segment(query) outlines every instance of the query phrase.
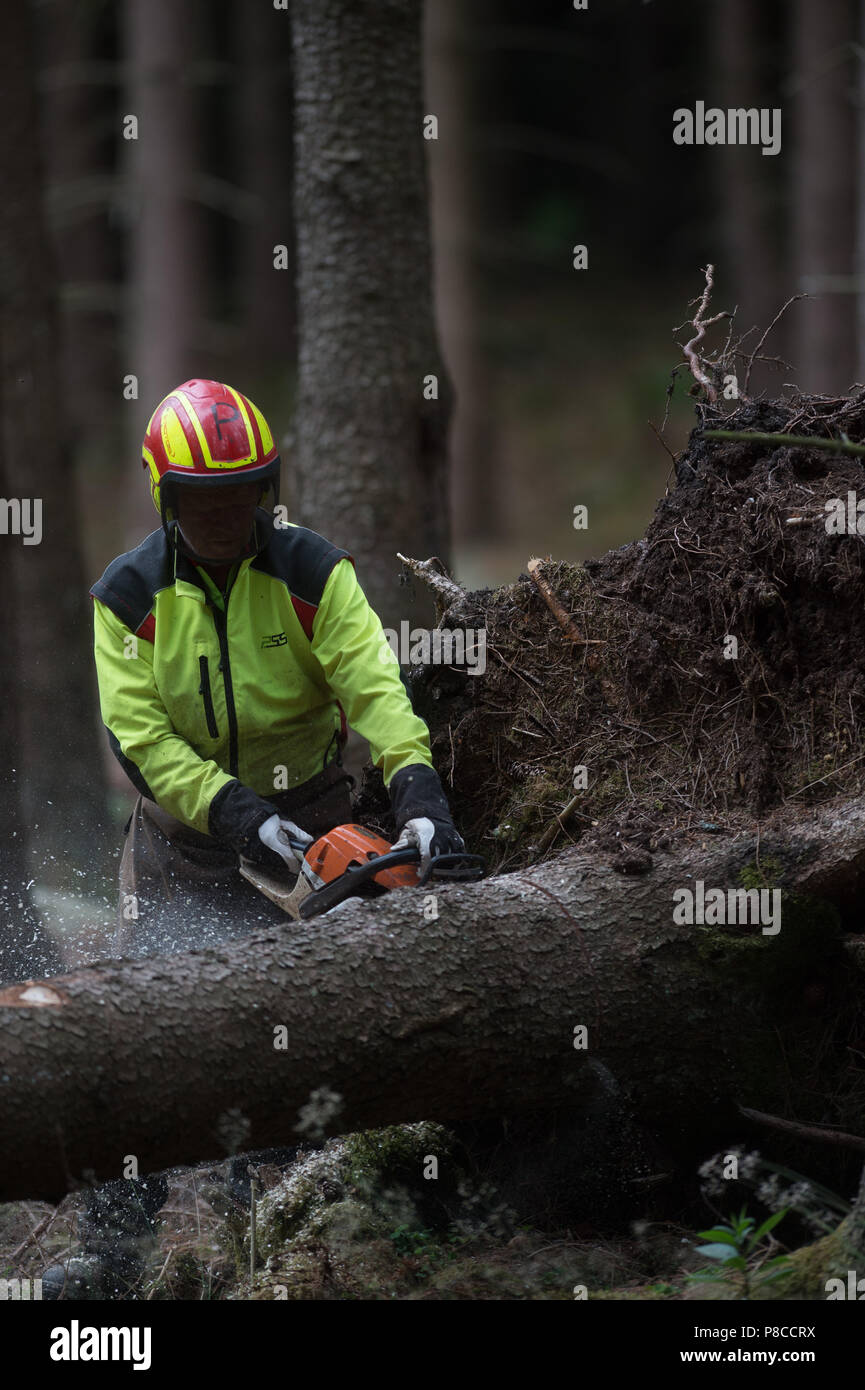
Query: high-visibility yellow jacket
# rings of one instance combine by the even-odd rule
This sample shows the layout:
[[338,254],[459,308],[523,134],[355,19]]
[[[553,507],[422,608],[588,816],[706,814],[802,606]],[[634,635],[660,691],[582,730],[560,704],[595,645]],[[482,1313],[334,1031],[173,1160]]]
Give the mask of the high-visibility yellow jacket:
[[237,565],[225,602],[211,579],[158,530],[133,550],[115,560],[93,587],[96,660],[102,717],[113,749],[136,787],[174,816],[203,833],[214,833],[208,819],[211,802],[234,779],[264,797],[305,782],[336,756],[345,720],[370,742],[372,757],[387,782],[402,768],[417,764],[432,766],[427,725],[414,714],[380,622],[364,596],[348,554],[305,527],[272,528],[265,548]]

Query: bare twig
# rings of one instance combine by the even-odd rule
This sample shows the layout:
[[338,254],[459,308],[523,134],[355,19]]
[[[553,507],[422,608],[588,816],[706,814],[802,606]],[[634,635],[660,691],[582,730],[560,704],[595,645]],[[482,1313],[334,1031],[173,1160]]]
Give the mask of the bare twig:
[[256,1232],[257,1210],[258,1180],[258,1169],[250,1164],[247,1169],[250,1181],[250,1235],[249,1239],[250,1249],[250,1282],[253,1283],[256,1261]]
[[44,1233],[57,1214],[58,1208],[44,1217],[17,1248],[12,1251],[8,1258],[8,1262],[13,1265],[27,1249],[34,1242]]
[[165,1274],[168,1265],[174,1253],[173,1245],[169,1250],[165,1260],[150,1290],[147,1295],[147,1301],[152,1300],[155,1296],[157,1290]]
[[696,331],[693,337],[683,346],[683,353],[689,364],[691,372],[695,379],[706,391],[708,399],[713,403],[717,401],[717,390],[703,368],[695,346],[703,340],[707,328],[722,319],[732,317],[728,311],[722,311],[710,318],[705,318],[714,282],[714,265],[708,264],[704,271],[706,282],[692,325]]
[[537,854],[543,853],[553,841],[559,830],[564,828],[565,822],[575,814],[588,821],[589,817],[581,815],[575,810],[580,799],[579,793],[570,799],[561,812],[556,815],[543,832],[537,842],[536,849]]
[[675,455],[657,428],[651,420],[646,421],[661,444],[675,464],[676,460]]
[[769,334],[791,304],[797,300],[807,297],[803,292],[790,297],[776,315],[763,334],[750,356],[745,377],[742,395],[747,399],[747,394],[752,367],[759,353]]
[[833,769],[820,778],[792,791],[784,800],[788,801],[814,786],[819,785],[846,770],[865,757],[865,752],[858,755],[840,767]]

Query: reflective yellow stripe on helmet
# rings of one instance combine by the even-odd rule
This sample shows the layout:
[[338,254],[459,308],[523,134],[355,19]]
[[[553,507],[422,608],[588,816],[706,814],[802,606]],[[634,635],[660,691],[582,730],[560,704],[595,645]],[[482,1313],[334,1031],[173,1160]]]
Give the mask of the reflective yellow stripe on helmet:
[[262,442],[263,456],[266,457],[272,450],[274,446],[273,438],[268,425],[264,417],[252,401],[248,402],[253,413],[260,432]]
[[249,450],[249,456],[242,462],[247,463],[256,462],[256,451],[255,438],[244,399],[238,392],[226,384],[225,388],[232,398],[240,411],[244,422]]
[[[172,395],[182,403],[195,432],[206,467],[211,468],[221,466],[214,463],[196,411],[187,395],[180,391],[175,391]],[[175,412],[169,408],[165,412],[163,416],[163,440],[165,441],[165,425],[166,417],[170,414],[173,426],[172,431],[173,438],[175,428],[179,433],[185,450],[189,458],[189,466],[194,467],[194,462],[181,424]],[[166,451],[170,459],[174,460],[166,441]]]

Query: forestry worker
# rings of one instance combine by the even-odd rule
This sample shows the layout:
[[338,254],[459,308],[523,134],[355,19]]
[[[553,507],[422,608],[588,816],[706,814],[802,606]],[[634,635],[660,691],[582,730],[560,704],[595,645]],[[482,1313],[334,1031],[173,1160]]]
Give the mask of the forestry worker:
[[348,723],[367,739],[389,792],[400,844],[418,846],[422,856],[464,850],[431,758],[428,728],[413,712],[395,661],[382,659],[383,629],[360,587],[350,555],[320,535],[294,524],[275,524],[280,460],[269,426],[255,404],[232,387],[209,380],[189,380],[160,402],[147,426],[142,456],[161,526],[133,550],[114,560],[93,588],[96,660],[102,716],[112,748],[139,794],[127,828],[120,869],[118,951],[129,956],[185,947],[251,931],[251,917],[284,917],[238,873],[239,855],[260,864],[299,869],[299,856],[279,832],[286,829],[302,845],[354,817],[341,752]]

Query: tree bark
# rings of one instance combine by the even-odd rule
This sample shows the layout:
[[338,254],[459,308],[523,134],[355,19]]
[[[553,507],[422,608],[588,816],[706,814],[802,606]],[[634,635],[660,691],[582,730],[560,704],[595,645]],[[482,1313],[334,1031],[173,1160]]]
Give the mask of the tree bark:
[[[444,1121],[581,1103],[612,1076],[652,1128],[683,1133],[732,1100],[768,1109],[791,1079],[779,1023],[802,1028],[801,994],[816,972],[835,969],[862,997],[862,967],[825,924],[810,897],[858,891],[865,868],[865,799],[790,825],[694,845],[658,859],[646,875],[627,876],[576,850],[526,872],[434,892],[439,916],[425,921],[426,891],[406,891],[305,924],[288,924],[212,950],[117,965],[98,964],[50,981],[34,993],[17,986],[0,994],[4,1049],[0,1132],[17,1138],[3,1153],[0,1200],[28,1197],[55,1200],[85,1173],[101,1181],[120,1176],[125,1156],[136,1155],[140,1173],[221,1155],[232,1145],[246,1149],[294,1142],[298,1113],[316,1090],[336,1092],[342,1106],[329,1128],[334,1133],[424,1118]],[[701,879],[709,886],[738,887],[743,866],[774,861],[786,897],[780,933],[764,937],[760,927],[696,927],[673,923],[673,891]],[[285,1051],[274,1046],[279,1026],[288,1031]],[[587,1029],[586,1048],[578,1047],[580,1024]]]
[[[421,76],[421,0],[322,0],[293,8],[296,135],[295,206],[298,263],[299,395],[296,422],[296,520],[331,537],[354,554],[363,588],[387,626],[406,616],[395,552],[449,555],[445,443],[450,392],[437,346],[433,320]],[[424,377],[438,379],[438,399],[424,399]]]

